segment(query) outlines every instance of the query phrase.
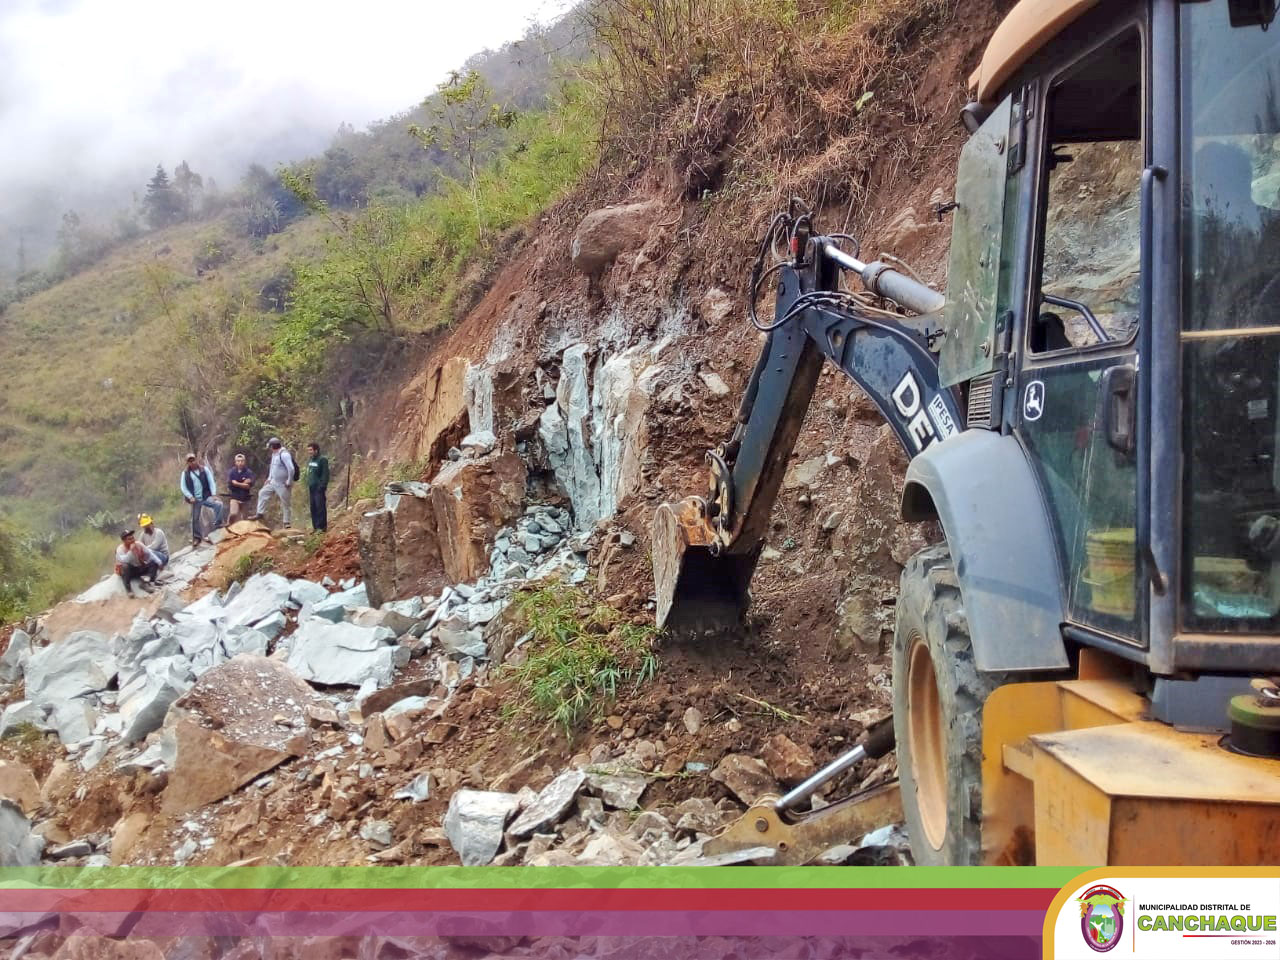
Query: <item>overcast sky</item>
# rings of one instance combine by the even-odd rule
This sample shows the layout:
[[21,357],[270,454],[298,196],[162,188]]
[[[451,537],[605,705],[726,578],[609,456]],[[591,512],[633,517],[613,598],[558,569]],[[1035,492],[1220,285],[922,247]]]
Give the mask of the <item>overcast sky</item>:
[[169,168],[184,158],[198,171],[236,180],[245,153],[272,169],[297,143],[306,146],[344,121],[360,127],[413,106],[470,54],[519,38],[533,19],[546,20],[568,8],[566,0],[293,0],[219,0],[215,3],[161,2],[154,0],[0,0],[0,191],[69,174],[96,180],[149,174],[158,161]]

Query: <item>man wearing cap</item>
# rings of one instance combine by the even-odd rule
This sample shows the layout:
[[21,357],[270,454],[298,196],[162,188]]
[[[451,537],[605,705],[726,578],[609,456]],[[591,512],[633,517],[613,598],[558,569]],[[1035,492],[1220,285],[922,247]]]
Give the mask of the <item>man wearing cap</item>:
[[162,530],[154,525],[153,518],[147,514],[141,514],[138,519],[140,529],[137,538],[141,545],[149,550],[155,557],[159,568],[163,569],[169,562],[170,552],[166,536]]
[[266,481],[260,490],[257,501],[256,514],[248,519],[261,519],[266,510],[272,496],[278,497],[281,503],[283,522],[285,527],[291,526],[291,489],[295,479],[296,467],[291,454],[283,447],[279,438],[271,437],[268,446],[272,453]]
[[141,597],[153,591],[153,587],[145,582],[145,578],[150,578],[153,582],[158,572],[159,565],[154,554],[135,539],[134,531],[126,530],[121,533],[121,542],[115,553],[115,571],[122,579],[126,593],[135,597],[141,596],[132,588],[135,581],[143,592]]
[[245,454],[236,454],[234,458],[234,465],[229,472],[228,478],[230,495],[228,524],[234,523],[241,518],[241,514],[249,515],[247,506],[250,496],[250,491],[255,478],[253,471],[247,467]]
[[196,453],[188,453],[186,460],[186,468],[180,477],[180,488],[186,502],[192,506],[192,526],[193,546],[198,546],[202,540],[208,540],[207,534],[202,528],[202,512],[205,507],[212,509],[215,515],[213,530],[221,526],[223,517],[223,505],[214,496],[216,489],[216,482],[214,474],[210,466],[202,465]]

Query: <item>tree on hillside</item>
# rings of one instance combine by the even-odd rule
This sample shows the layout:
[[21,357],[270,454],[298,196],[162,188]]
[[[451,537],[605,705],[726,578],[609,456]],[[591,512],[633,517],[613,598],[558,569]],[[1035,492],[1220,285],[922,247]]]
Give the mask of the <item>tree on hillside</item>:
[[411,124],[410,133],[428,149],[439,147],[462,167],[475,210],[477,236],[483,240],[484,231],[477,188],[480,161],[485,148],[490,145],[496,132],[510,128],[517,119],[517,114],[495,102],[489,86],[477,71],[469,70],[465,74],[454,70],[438,88],[435,95],[423,102],[435,120],[429,127]]
[[159,229],[177,222],[182,218],[182,199],[173,188],[167,174],[162,165],[157,165],[155,173],[147,185],[143,203],[149,225],[154,229]]
[[343,326],[354,325],[392,336],[399,334],[401,295],[421,268],[423,255],[416,245],[403,215],[394,208],[379,204],[370,206],[358,216],[333,213],[317,191],[312,171],[297,172],[285,169],[279,173],[282,181],[309,211],[323,215],[337,232],[328,257],[318,264],[299,268],[291,298],[289,323],[295,331],[324,331],[326,336],[338,333]]
[[188,163],[184,160],[174,169],[173,186],[181,201],[182,219],[190,219],[195,215],[203,189],[203,178],[189,167]]

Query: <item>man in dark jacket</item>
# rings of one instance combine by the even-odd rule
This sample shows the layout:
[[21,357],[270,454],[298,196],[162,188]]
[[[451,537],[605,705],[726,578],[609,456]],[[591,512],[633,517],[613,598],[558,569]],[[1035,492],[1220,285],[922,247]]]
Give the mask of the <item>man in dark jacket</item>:
[[319,446],[315,443],[308,444],[309,460],[306,480],[309,493],[311,517],[313,529],[317,531],[325,531],[327,527],[327,488],[330,477],[329,461],[321,454]]
[[185,500],[192,508],[192,526],[193,546],[198,546],[202,540],[209,542],[208,531],[203,531],[202,514],[204,507],[214,510],[214,521],[211,530],[222,526],[224,508],[221,502],[215,498],[216,488],[216,480],[212,469],[201,462],[197,454],[189,453],[186,459],[186,467],[180,478],[180,488]]
[[249,512],[247,505],[249,501],[251,488],[255,478],[253,471],[248,468],[245,454],[236,454],[234,458],[234,465],[228,475],[228,480],[230,492],[229,517],[228,524],[234,523],[243,518],[242,514],[247,516]]

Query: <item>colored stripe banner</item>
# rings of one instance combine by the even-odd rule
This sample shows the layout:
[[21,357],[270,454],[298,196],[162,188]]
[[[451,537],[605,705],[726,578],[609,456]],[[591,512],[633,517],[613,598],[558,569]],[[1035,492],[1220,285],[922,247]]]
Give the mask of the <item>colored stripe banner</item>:
[[220,944],[301,938],[396,938],[400,944],[417,943],[426,957],[461,938],[500,938],[507,953],[490,949],[490,956],[596,956],[602,943],[626,944],[635,956],[824,956],[1031,957],[1039,954],[1045,914],[1061,887],[1082,872],[1076,869],[1012,868],[939,869],[921,868],[301,868],[245,867],[241,868],[38,868],[0,871],[0,947],[74,935],[121,939],[192,938]]

